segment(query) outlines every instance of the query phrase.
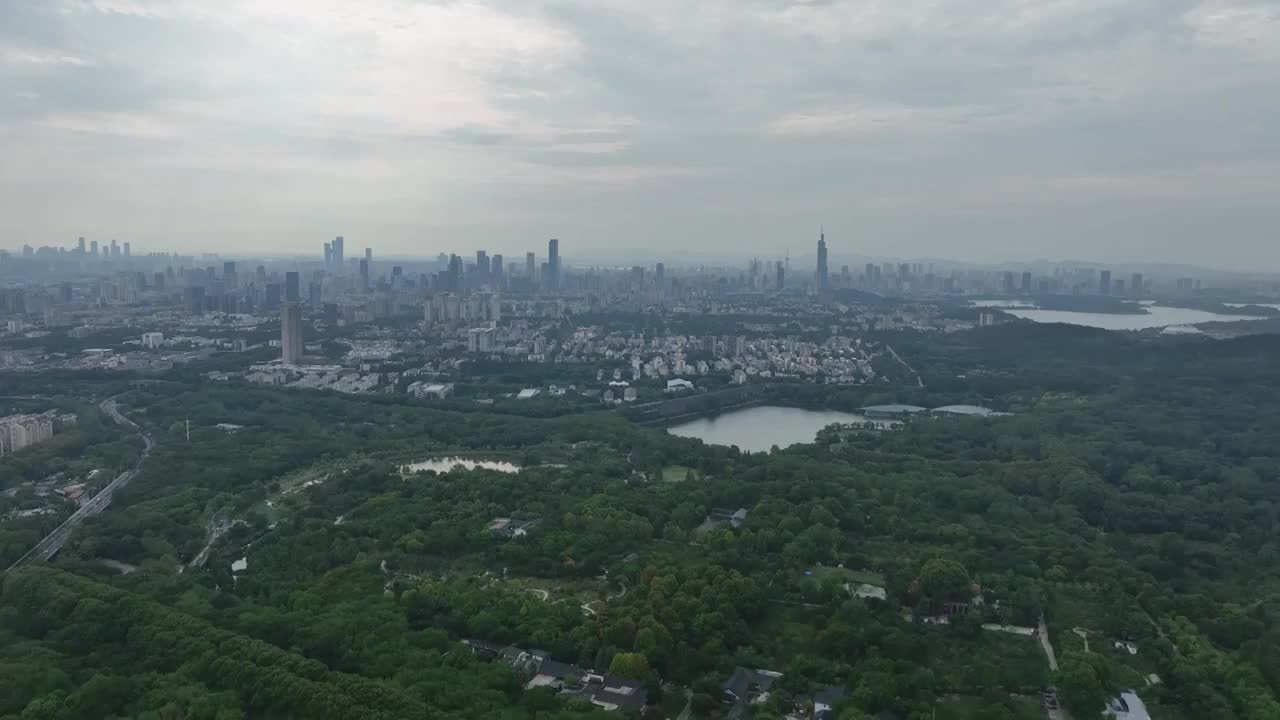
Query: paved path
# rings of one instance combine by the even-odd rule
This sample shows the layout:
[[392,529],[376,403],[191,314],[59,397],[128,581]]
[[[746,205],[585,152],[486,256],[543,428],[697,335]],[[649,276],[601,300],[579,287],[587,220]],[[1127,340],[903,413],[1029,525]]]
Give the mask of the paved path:
[[58,552],[65,544],[75,529],[87,518],[96,515],[111,503],[115,491],[127,485],[129,481],[135,477],[154,448],[154,442],[151,436],[118,411],[116,396],[102,402],[99,406],[101,410],[110,415],[116,423],[130,427],[137,431],[144,441],[144,450],[135,464],[118,476],[92,498],[78,509],[66,520],[11,566],[9,570],[34,562],[46,561]]
[[[1043,614],[1041,614],[1037,630],[1037,635],[1048,662],[1050,669],[1055,673],[1058,669],[1058,665],[1053,647],[1049,638],[1048,629]],[[1045,709],[1050,720],[1074,720],[1065,708],[1060,708],[1054,709]]]
[[925,386],[921,377],[917,371],[913,367],[900,357],[898,353],[890,346],[886,344],[885,347],[894,358],[900,364],[915,376],[919,387],[924,388]]
[[1050,669],[1055,672],[1059,669],[1055,654],[1054,649],[1051,644],[1046,623],[1043,615],[1041,615],[1038,626],[1038,636],[1044,652],[1047,658]]
[[1090,652],[1090,649],[1087,631],[1081,628],[1073,628],[1072,632],[1082,639],[1084,643],[1084,649],[1086,653]]
[[240,520],[230,520],[216,513],[207,525],[208,538],[206,544],[187,566],[194,568],[203,566],[207,560],[213,546],[222,536],[237,525],[242,524]]

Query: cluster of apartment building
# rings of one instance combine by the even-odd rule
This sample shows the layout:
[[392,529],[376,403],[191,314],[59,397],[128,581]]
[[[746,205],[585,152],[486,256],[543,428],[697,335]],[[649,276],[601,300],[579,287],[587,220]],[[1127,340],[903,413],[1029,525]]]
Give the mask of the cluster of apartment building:
[[55,410],[39,414],[26,414],[12,415],[0,418],[0,456],[11,454],[28,447],[47,441],[53,437],[55,429],[55,421],[61,421]]

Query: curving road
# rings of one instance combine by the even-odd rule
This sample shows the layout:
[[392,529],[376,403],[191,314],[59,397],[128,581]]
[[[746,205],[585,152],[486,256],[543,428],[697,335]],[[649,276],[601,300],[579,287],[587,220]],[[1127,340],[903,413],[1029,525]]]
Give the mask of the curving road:
[[110,415],[116,423],[130,427],[137,431],[144,441],[144,450],[133,466],[123,472],[86,503],[79,508],[66,520],[11,566],[9,570],[34,562],[46,561],[59,551],[70,537],[77,526],[87,518],[99,513],[111,503],[114,491],[125,486],[136,475],[154,447],[154,442],[150,434],[141,429],[137,424],[120,413],[117,406],[116,397],[112,397],[99,404],[100,409]]

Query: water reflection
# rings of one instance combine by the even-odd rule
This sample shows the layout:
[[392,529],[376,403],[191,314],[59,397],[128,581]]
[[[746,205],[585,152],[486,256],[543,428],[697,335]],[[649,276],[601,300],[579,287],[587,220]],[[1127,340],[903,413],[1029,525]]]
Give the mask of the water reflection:
[[[773,445],[783,448],[796,444],[813,442],[819,430],[833,423],[843,424],[873,422],[861,415],[834,411],[815,411],[787,407],[759,406],[729,412],[718,416],[698,419],[670,427],[667,432],[683,437],[698,438],[710,444],[729,446],[735,445],[746,452],[768,452]],[[881,426],[892,424],[885,422],[875,422]]]

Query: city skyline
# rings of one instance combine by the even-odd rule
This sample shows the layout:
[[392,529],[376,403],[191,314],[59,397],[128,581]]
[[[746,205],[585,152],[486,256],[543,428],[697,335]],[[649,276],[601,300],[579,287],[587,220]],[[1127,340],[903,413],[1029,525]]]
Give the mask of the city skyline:
[[[936,265],[941,269],[973,269],[1032,268],[1042,272],[1052,268],[1113,268],[1126,272],[1139,267],[1163,274],[1196,273],[1266,277],[1280,273],[1266,268],[1235,268],[1207,263],[1182,263],[1151,259],[1105,261],[1070,256],[1010,258],[987,261],[958,257],[894,255],[871,255],[836,244],[832,253],[826,242],[825,225],[820,231],[818,251],[811,254],[803,251],[804,241],[798,244],[801,249],[793,259],[788,244],[780,248],[787,264],[795,262],[821,265],[825,255],[828,265],[895,264],[901,263]],[[227,252],[205,247],[204,252],[184,253],[168,248],[145,248],[138,254],[130,255],[129,242],[103,241],[99,252],[99,241],[80,236],[75,242],[37,247],[0,247],[0,256],[24,257],[27,252],[38,258],[40,252],[49,250],[106,261],[156,256],[187,257],[194,262],[215,258],[234,273],[237,260],[276,263],[315,264],[332,271],[343,272],[349,267],[353,273],[361,274],[361,265],[373,266],[372,247],[366,247],[363,258],[344,257],[344,235],[322,243],[321,252],[265,253],[258,251]],[[738,253],[700,254],[696,252],[663,253],[655,250],[608,249],[605,253],[575,246],[571,265],[576,267],[629,268],[638,265],[649,267],[667,265],[673,268],[712,268],[725,269],[769,258],[773,253],[769,248],[743,250]],[[463,263],[468,255],[480,254],[502,263],[506,273],[531,278],[547,272],[549,255],[518,248],[508,252],[515,257],[525,254],[524,263],[502,261],[505,252],[491,252],[487,247],[425,249],[415,254],[378,253],[386,264],[442,262],[453,256]],[[558,238],[547,240],[547,249],[557,248],[555,255],[559,259]],[[809,277],[816,282],[819,273],[816,269]]]
[[1274,68],[1280,59],[1280,21],[1262,0],[1183,0],[1167,3],[906,2],[872,7],[861,3],[710,2],[694,13],[673,4],[582,3],[548,6],[495,2],[445,4],[374,0],[355,18],[337,1],[205,4],[194,0],[52,0],[0,8],[0,81],[7,90],[0,143],[12,172],[0,176],[0,241],[7,245],[64,243],[95,228],[140,246],[243,253],[264,247],[299,255],[336,228],[391,257],[451,246],[522,249],[534,238],[563,237],[585,253],[635,249],[767,256],[800,243],[815,216],[850,233],[866,257],[964,257],[984,262],[1071,254],[1099,262],[1161,261],[1280,271],[1279,214],[1271,194],[1280,182],[1280,162],[1268,118],[1280,108]]

